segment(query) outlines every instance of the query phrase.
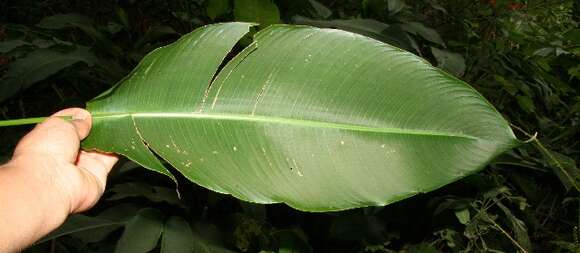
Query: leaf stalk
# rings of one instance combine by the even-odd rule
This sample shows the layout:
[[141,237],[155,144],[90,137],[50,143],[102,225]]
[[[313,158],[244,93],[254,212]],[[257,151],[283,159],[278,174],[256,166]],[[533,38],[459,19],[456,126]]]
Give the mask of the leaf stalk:
[[[48,118],[49,117],[33,117],[31,118],[14,119],[4,120],[0,120],[0,127],[15,126],[25,125],[36,124],[42,122]],[[72,117],[70,116],[57,116],[65,120],[70,121]]]

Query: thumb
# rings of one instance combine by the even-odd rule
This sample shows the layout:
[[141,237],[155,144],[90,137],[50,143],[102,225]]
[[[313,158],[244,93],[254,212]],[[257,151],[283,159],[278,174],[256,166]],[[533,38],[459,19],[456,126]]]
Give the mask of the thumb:
[[75,128],[75,130],[80,140],[81,140],[87,137],[89,133],[92,126],[92,120],[90,112],[84,109],[80,108],[68,108],[70,109],[65,109],[58,112],[52,115],[51,117],[67,116],[71,116],[71,120],[70,122]]
[[[14,153],[14,157],[20,156],[33,155],[47,156],[65,162],[75,162],[80,146],[80,141],[88,135],[92,123],[90,113],[84,109],[78,108],[70,108],[57,112],[43,122],[39,124],[19,142]],[[58,116],[72,116],[72,121],[67,121]]]

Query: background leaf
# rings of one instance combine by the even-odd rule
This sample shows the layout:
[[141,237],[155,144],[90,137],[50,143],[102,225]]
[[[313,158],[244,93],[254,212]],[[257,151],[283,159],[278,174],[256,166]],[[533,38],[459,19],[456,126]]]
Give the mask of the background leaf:
[[48,235],[43,238],[39,243],[57,238],[66,235],[70,234],[77,233],[89,230],[95,230],[103,228],[115,229],[125,224],[125,222],[123,221],[110,220],[96,217],[91,217],[83,215],[78,214],[68,217],[65,223],[56,230],[52,232]]
[[207,15],[212,19],[216,19],[216,18],[225,14],[230,11],[230,1],[228,0],[209,0],[208,2],[207,11]]
[[445,47],[445,44],[438,33],[434,30],[431,28],[429,28],[422,24],[417,22],[409,22],[401,25],[402,29],[412,34],[419,36],[428,41],[432,42],[441,46]]
[[0,44],[0,53],[6,53],[11,51],[15,49],[16,48],[23,46],[29,45],[31,44],[21,39],[14,39],[16,40],[1,41]]
[[446,70],[450,73],[454,75],[460,77],[464,75],[465,69],[465,60],[460,54],[454,53],[444,50],[439,49],[431,46],[431,51],[437,61],[439,67]]
[[163,253],[184,252],[182,253],[193,252],[200,252],[198,251],[194,251],[194,247],[196,238],[193,237],[193,233],[190,226],[187,221],[180,217],[176,216],[171,216],[166,222],[163,229],[163,234],[161,242],[161,252]]
[[554,151],[546,150],[543,153],[546,157],[549,165],[553,170],[567,190],[575,189],[580,191],[580,171],[576,165],[576,161],[569,157]]
[[159,210],[148,208],[139,211],[135,217],[129,220],[122,235],[117,244],[115,251],[117,253],[144,253],[153,250],[157,245],[160,237],[163,231],[164,223],[164,215]]
[[280,19],[279,11],[276,5],[270,0],[235,0],[234,3],[234,12],[235,20],[240,21],[259,23],[262,27],[266,27],[272,24],[279,23]]
[[73,27],[80,25],[89,26],[93,26],[93,21],[88,17],[84,15],[73,13],[67,14],[60,14],[43,18],[36,26],[41,28],[48,29],[55,29],[55,30]]
[[82,62],[90,66],[92,66],[96,60],[94,55],[91,53],[89,48],[83,47],[78,47],[68,52],[61,52],[53,50],[39,49],[29,53],[26,57],[15,60],[10,66],[0,81],[0,102],[19,92],[28,88],[37,82],[47,78],[74,64]]
[[166,202],[172,205],[177,205],[177,206],[181,204],[178,198],[178,194],[176,190],[171,188],[152,186],[145,184],[134,182],[128,182],[130,183],[118,184],[108,190],[115,193],[109,197],[108,196],[108,200],[118,200],[130,197],[145,197],[151,201],[156,202]]
[[218,229],[214,226],[207,224],[203,223],[199,223],[194,225],[193,230],[192,228],[194,247],[194,252],[211,253],[231,253],[235,251],[233,251],[226,248],[221,240]]
[[328,8],[319,2],[315,0],[308,0],[308,1],[314,10],[316,16],[320,17],[321,18],[327,18],[331,16],[332,15],[332,11]]

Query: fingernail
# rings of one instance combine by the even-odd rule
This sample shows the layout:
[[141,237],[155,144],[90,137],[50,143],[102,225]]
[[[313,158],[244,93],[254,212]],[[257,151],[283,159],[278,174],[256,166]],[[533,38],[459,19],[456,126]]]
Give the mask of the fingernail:
[[89,115],[84,111],[79,111],[81,112],[76,112],[76,113],[72,115],[72,120],[83,120],[87,119]]

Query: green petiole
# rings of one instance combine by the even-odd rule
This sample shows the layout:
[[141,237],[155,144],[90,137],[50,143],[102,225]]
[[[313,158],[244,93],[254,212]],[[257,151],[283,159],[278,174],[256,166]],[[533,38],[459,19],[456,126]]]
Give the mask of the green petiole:
[[[35,117],[31,118],[16,119],[10,120],[0,120],[0,127],[13,126],[27,125],[32,124],[36,124],[41,122],[48,118],[49,117]],[[56,116],[65,120],[69,121],[73,118],[70,116]]]

